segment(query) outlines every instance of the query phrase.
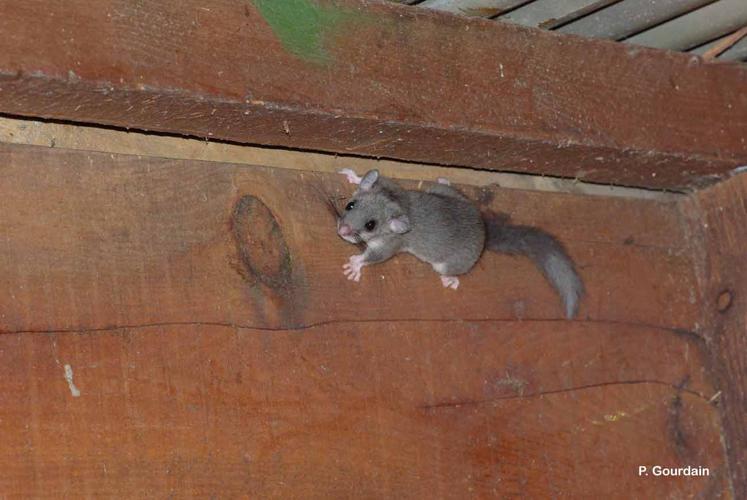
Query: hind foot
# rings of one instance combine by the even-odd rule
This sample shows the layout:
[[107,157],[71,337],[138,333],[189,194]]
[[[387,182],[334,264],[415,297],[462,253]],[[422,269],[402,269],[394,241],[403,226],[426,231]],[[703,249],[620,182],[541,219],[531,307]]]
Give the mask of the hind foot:
[[440,278],[444,287],[449,288],[456,290],[457,290],[458,287],[460,282],[458,277],[450,276],[441,276]]
[[346,168],[338,171],[339,174],[345,175],[349,183],[354,184],[360,184],[362,178],[357,175],[352,169]]

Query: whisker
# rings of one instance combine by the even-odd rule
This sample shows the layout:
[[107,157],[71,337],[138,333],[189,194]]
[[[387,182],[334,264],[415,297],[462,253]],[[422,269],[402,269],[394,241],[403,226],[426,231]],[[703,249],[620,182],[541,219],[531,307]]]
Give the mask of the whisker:
[[325,206],[330,214],[334,216],[336,220],[341,216],[341,212],[334,200],[344,199],[344,196],[333,196],[329,193],[321,186],[317,183],[312,183],[311,186],[320,196],[324,201]]
[[326,198],[328,199],[325,199],[327,208],[328,208],[329,212],[337,218],[339,218],[341,214],[341,212],[338,208],[336,204],[330,198]]

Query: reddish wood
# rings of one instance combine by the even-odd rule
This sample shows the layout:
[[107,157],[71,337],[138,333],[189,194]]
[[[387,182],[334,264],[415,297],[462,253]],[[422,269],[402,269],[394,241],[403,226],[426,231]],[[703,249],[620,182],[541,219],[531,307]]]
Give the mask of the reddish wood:
[[[557,297],[534,266],[525,259],[487,254],[464,280],[456,302],[454,292],[443,289],[431,267],[407,255],[365,270],[361,287],[347,281],[340,268],[357,249],[336,237],[333,218],[327,210],[327,197],[337,197],[340,207],[353,190],[340,176],[182,160],[140,159],[131,156],[0,145],[0,162],[5,176],[0,186],[0,234],[4,234],[7,281],[16,284],[11,293],[0,297],[0,307],[11,312],[2,320],[8,330],[93,329],[116,325],[204,321],[259,327],[286,327],[324,323],[334,310],[336,319],[355,320],[404,319],[518,319],[557,320],[563,316]],[[665,330],[694,330],[698,317],[695,265],[676,203],[505,190],[465,190],[487,209],[510,214],[515,223],[538,225],[560,236],[577,262],[589,293],[581,308],[581,316],[595,322],[646,325]],[[246,265],[245,255],[268,255],[256,264],[259,274]],[[289,258],[269,252],[284,241]],[[241,200],[258,199],[254,209],[240,210]],[[54,289],[59,291],[44,305],[36,301]],[[274,233],[267,213],[275,219],[281,234]],[[273,245],[263,243],[272,234]]]
[[721,393],[718,402],[722,412],[726,446],[729,459],[735,498],[747,498],[747,334],[747,248],[747,175],[741,175],[700,193],[684,207],[693,224],[693,234],[700,237],[704,259],[702,269],[704,305],[702,334],[706,337],[712,353],[712,369],[717,378],[717,387]]
[[[488,209],[512,209],[516,222],[540,224],[566,242],[590,289],[579,321],[563,321],[557,300],[538,272],[523,260],[487,255],[456,293],[442,288],[431,270],[406,256],[365,271],[360,285],[345,281],[340,266],[354,249],[334,236],[334,222],[325,209],[326,195],[341,196],[352,191],[341,179],[307,172],[0,145],[0,283],[0,435],[0,496],[121,496],[379,497],[552,496],[653,498],[728,495],[728,481],[718,412],[708,401],[714,393],[702,339],[686,331],[698,320],[698,308],[689,297],[696,280],[688,236],[675,203],[493,190],[467,191]],[[669,479],[637,476],[638,465],[709,466],[711,477]],[[80,396],[74,397],[64,375],[68,364]]]
[[112,0],[72,0],[64,2],[0,2],[0,112],[192,135],[249,143],[274,145],[578,178],[598,182],[678,189],[710,182],[747,160],[744,131],[747,127],[747,70],[738,65],[705,64],[691,56],[576,38],[500,23],[456,17],[379,1],[343,0],[308,3],[336,13],[338,22],[322,34],[323,59],[306,59],[288,50],[254,4],[236,0],[169,0],[129,3]]
[[[712,392],[703,375],[700,353],[693,343],[649,329],[609,328],[565,322],[547,330],[530,323],[406,323],[381,321],[374,324],[343,323],[297,331],[267,331],[197,324],[117,329],[92,333],[0,335],[0,429],[5,437],[0,452],[0,491],[7,496],[229,496],[315,498],[345,497],[392,498],[551,496],[559,492],[578,497],[687,497],[728,492],[717,411],[703,397],[675,388],[688,376],[692,390]],[[637,478],[639,464],[702,465],[712,468],[708,478]],[[63,365],[71,365],[80,397],[73,398],[63,375]],[[644,345],[658,354],[642,357]]]

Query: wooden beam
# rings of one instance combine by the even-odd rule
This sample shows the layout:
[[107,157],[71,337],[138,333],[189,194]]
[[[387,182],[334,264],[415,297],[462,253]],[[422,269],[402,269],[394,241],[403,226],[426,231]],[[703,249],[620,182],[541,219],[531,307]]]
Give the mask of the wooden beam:
[[210,161],[335,174],[345,167],[363,172],[376,168],[387,177],[419,181],[436,181],[438,177],[446,177],[454,183],[480,187],[497,186],[506,189],[559,192],[597,196],[656,200],[664,202],[680,200],[684,194],[636,188],[601,185],[560,178],[450,167],[334,154],[241,145],[196,139],[117,130],[92,126],[83,126],[26,119],[15,119],[0,117],[0,142],[12,144],[26,144],[87,151],[94,151],[187,160]]
[[261,144],[575,178],[604,183],[676,189],[709,183],[747,160],[744,131],[747,126],[747,70],[736,65],[711,65],[689,56],[553,34],[500,23],[464,18],[383,2],[357,0],[269,2],[170,0],[124,4],[113,0],[75,0],[53,3],[29,0],[21,5],[0,2],[0,112]]
[[698,194],[685,204],[685,213],[692,224],[693,239],[699,242],[701,254],[704,258],[699,267],[702,280],[703,314],[701,332],[708,342],[712,357],[711,364],[719,391],[718,404],[722,412],[726,446],[733,480],[734,498],[746,498],[747,493],[747,335],[747,258],[747,176],[743,174]]
[[[487,255],[456,291],[443,289],[430,267],[403,256],[365,272],[360,284],[345,281],[340,266],[354,250],[334,235],[334,222],[325,207],[328,200],[351,192],[340,176],[212,162],[165,159],[4,144],[0,148],[0,283],[0,435],[0,491],[11,496],[38,496],[51,491],[72,496],[194,496],[311,497],[553,496],[559,491],[574,497],[610,497],[625,488],[632,496],[650,498],[728,495],[728,481],[719,422],[704,341],[694,333],[700,310],[692,298],[697,278],[691,240],[675,202],[462,187],[485,208],[509,212],[517,223],[537,224],[560,236],[577,262],[589,290],[578,321],[564,321],[556,298],[536,269],[521,259]],[[708,466],[709,477],[637,477],[638,465]]]

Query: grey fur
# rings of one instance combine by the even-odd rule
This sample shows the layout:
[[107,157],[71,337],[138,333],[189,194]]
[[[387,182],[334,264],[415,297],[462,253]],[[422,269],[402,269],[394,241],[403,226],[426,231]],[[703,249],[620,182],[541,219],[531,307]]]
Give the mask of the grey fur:
[[[469,272],[483,253],[484,248],[501,253],[525,255],[532,259],[561,296],[567,317],[572,318],[577,311],[579,299],[583,293],[583,286],[570,258],[557,240],[542,230],[526,226],[515,226],[499,223],[497,218],[490,216],[483,218],[478,208],[458,191],[447,185],[435,184],[426,191],[405,190],[390,180],[379,176],[378,171],[371,170],[361,179],[361,186],[350,200],[355,204],[350,210],[346,210],[338,220],[338,229],[344,224],[352,228],[355,233],[345,239],[352,243],[365,242],[367,247],[362,256],[363,265],[383,262],[399,252],[407,252],[428,263],[442,276],[456,276]],[[366,229],[366,222],[376,221],[376,227],[370,231]]]
[[486,248],[494,252],[512,255],[522,255],[528,257],[535,263],[555,289],[563,302],[567,318],[573,318],[577,312],[580,299],[584,292],[584,286],[575,269],[573,262],[559,241],[548,233],[540,229],[528,226],[509,225],[502,222],[498,217],[491,215],[484,216],[487,232]]

